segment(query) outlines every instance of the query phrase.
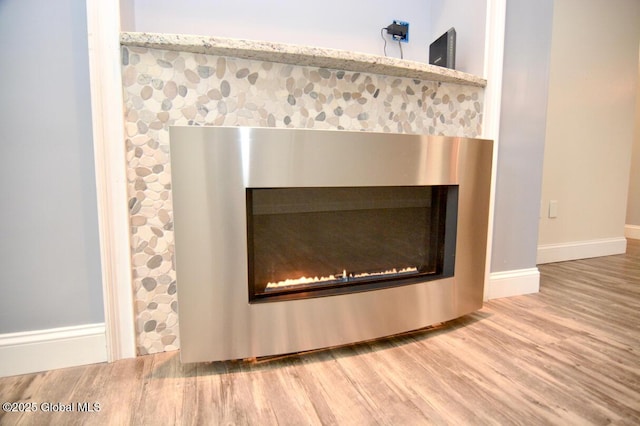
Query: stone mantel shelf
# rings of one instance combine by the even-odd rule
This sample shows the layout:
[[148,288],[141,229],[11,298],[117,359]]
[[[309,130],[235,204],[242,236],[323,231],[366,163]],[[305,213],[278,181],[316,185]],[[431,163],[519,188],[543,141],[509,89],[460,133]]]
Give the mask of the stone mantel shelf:
[[245,40],[193,35],[154,33],[122,32],[120,38],[121,45],[132,46],[224,56],[264,61],[342,70],[435,81],[480,87],[486,87],[486,80],[471,74],[418,62],[349,51],[260,41]]

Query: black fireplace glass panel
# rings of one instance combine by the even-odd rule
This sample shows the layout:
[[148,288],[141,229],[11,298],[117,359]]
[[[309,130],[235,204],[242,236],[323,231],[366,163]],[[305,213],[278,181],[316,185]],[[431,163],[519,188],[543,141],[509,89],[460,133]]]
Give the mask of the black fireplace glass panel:
[[448,186],[396,186],[392,187],[331,187],[247,188],[247,214],[249,269],[249,294],[251,302],[321,296],[405,284],[431,277],[441,278],[448,270],[452,275],[453,255],[446,266],[445,234],[448,206],[450,222],[457,200],[457,186],[450,192]]

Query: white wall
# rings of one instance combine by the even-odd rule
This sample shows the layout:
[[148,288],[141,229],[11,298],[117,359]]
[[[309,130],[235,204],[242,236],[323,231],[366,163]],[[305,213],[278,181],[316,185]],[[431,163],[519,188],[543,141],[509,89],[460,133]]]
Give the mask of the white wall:
[[[383,55],[383,41],[379,31],[396,19],[409,22],[409,43],[403,43],[404,58],[422,62],[428,62],[428,46],[430,42],[429,20],[429,3],[422,0],[409,0],[397,3],[386,0],[326,0],[320,3],[307,0],[274,0],[270,1],[240,0],[231,1],[221,0],[202,1],[198,0],[134,0],[133,11],[124,6],[123,15],[129,19],[134,15],[134,28],[123,24],[123,30],[130,31],[193,34],[266,41],[339,49]],[[387,47],[388,56],[400,57],[398,43],[389,41]]]
[[485,30],[487,0],[430,0],[431,9],[430,14],[431,18],[429,39],[433,41],[453,26],[456,30],[457,41],[456,46],[456,69],[461,71],[480,76],[484,74]]
[[86,12],[84,0],[1,0],[0,5],[0,48],[3,56],[0,62],[0,109],[3,115],[0,130],[0,241],[0,334],[104,322],[99,245],[89,83]]
[[[550,245],[577,245],[611,239],[623,240],[629,179],[631,149],[635,117],[635,99],[638,76],[638,49],[640,37],[640,3],[636,0],[555,0],[548,111],[544,164],[539,242],[541,250]],[[558,200],[558,218],[547,218],[547,208],[550,200]]]
[[638,68],[638,91],[636,95],[635,126],[633,147],[632,151],[631,170],[629,184],[628,201],[626,223],[633,231],[634,238],[640,238],[640,62]]

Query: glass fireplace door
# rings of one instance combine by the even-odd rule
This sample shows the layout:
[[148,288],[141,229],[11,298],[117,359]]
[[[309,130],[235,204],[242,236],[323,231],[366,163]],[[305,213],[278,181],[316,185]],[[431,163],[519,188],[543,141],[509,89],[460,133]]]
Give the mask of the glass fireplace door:
[[[455,242],[455,227],[447,226],[447,221],[454,222],[457,198],[457,186],[404,186],[400,187],[263,188],[247,188],[247,213],[249,268],[249,293],[251,302],[322,296],[405,284],[434,277],[452,276],[453,272],[453,256],[447,256]],[[444,247],[448,238],[449,248]]]

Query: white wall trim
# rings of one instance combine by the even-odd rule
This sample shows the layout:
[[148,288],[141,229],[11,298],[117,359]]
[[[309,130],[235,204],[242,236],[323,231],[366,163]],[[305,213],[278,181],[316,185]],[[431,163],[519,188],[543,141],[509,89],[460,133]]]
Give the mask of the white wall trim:
[[537,255],[537,263],[541,264],[605,256],[626,253],[627,238],[621,237],[610,238],[554,244],[539,245]]
[[60,368],[106,362],[106,350],[105,325],[101,323],[33,331],[4,334],[0,334],[0,377],[31,373]]
[[636,225],[625,225],[625,232],[624,234],[626,238],[633,239],[640,239],[640,226]]
[[485,290],[484,299],[487,300],[490,280],[490,273],[493,245],[495,198],[495,193],[497,174],[497,164],[499,145],[499,136],[501,109],[504,51],[504,43],[506,20],[506,0],[487,0],[485,36],[484,78],[488,80],[484,93],[484,101],[482,137],[494,140],[490,201],[489,208],[489,218],[487,242],[487,251],[485,263]]
[[540,282],[540,274],[538,268],[530,268],[517,270],[491,273],[488,286],[485,290],[486,298],[485,300],[529,294],[539,292]]
[[97,193],[98,197],[98,213],[105,317],[108,361],[136,357],[130,238],[126,170],[126,146],[124,140],[123,96],[120,61],[120,17],[118,0],[87,0],[87,17],[93,133]]

